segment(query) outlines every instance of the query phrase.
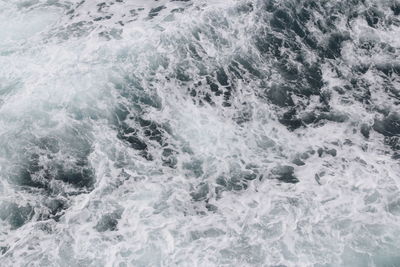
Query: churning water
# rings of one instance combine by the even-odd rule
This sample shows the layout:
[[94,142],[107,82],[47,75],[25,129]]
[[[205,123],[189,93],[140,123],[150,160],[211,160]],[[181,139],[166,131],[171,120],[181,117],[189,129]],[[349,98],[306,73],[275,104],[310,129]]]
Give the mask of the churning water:
[[0,0],[0,266],[325,266],[400,266],[400,2],[394,0],[113,0]]

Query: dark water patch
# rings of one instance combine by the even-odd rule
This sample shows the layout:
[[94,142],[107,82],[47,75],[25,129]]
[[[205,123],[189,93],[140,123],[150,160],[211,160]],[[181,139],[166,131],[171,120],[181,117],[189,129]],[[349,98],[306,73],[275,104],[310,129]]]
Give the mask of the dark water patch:
[[[297,15],[300,22],[304,25],[312,18],[312,13],[309,8],[305,7],[302,7],[298,13]],[[304,4],[307,5],[307,3]]]
[[194,190],[194,192],[190,193],[191,196],[194,201],[202,201],[206,200],[209,193],[209,185],[206,183],[200,183],[199,186],[198,184]]
[[378,105],[380,106],[375,106],[374,109],[379,113],[386,117],[387,116],[390,114],[391,110],[389,106],[385,105]]
[[95,181],[94,169],[89,166],[87,159],[78,159],[70,166],[66,164],[57,164],[57,173],[53,179],[59,180],[72,185],[78,188],[85,188],[92,189],[94,185]]
[[103,9],[107,9],[110,5],[105,2],[100,2],[102,3],[99,3],[95,6],[97,6],[97,11],[100,12],[104,12],[105,10]]
[[279,1],[273,0],[267,0],[265,1],[264,2],[264,9],[269,12],[271,13],[275,11],[277,8],[278,4],[277,2]]
[[97,17],[92,20],[95,21],[108,20],[112,18],[112,16],[110,15],[106,15],[108,16],[101,17]]
[[148,150],[148,142],[154,141],[160,145],[164,145],[165,141],[164,139],[165,131],[162,126],[152,120],[148,120],[134,113],[132,115],[124,106],[120,106],[115,110],[113,123],[118,127],[118,132],[117,137],[122,140],[128,142],[131,147],[136,150],[143,152],[143,155],[149,156],[147,152]]
[[42,167],[40,166],[39,159],[39,155],[37,154],[32,154],[26,161],[21,164],[15,172],[15,174],[11,174],[11,182],[21,186],[42,189],[46,189],[47,187],[45,183],[39,179],[37,179],[34,174],[41,170]]
[[253,164],[247,164],[241,169],[232,169],[229,174],[219,176],[216,180],[217,187],[215,188],[215,192],[218,198],[222,197],[222,193],[225,191],[239,191],[246,190],[248,187],[250,182],[258,178],[261,180],[263,176],[260,173],[257,166]]
[[324,34],[333,32],[338,30],[337,26],[343,16],[347,16],[354,7],[347,2],[332,2],[333,5],[329,5],[328,2],[322,2],[320,7],[318,11],[317,11],[322,18],[317,20],[316,25],[320,30]]
[[261,30],[255,37],[255,40],[254,40],[256,48],[262,53],[268,53],[273,55],[276,57],[280,57],[281,52],[280,49],[283,45],[284,41],[283,39],[279,37],[274,35],[273,33],[269,33],[268,30],[264,29],[265,30]]
[[376,64],[375,66],[377,70],[381,72],[387,76],[400,75],[400,62],[396,63],[392,63]]
[[349,117],[345,114],[343,113],[337,112],[331,111],[333,112],[324,112],[320,114],[319,113],[318,119],[321,120],[326,120],[339,123],[342,123],[347,121]]
[[317,64],[313,65],[307,66],[305,68],[305,77],[307,81],[310,88],[308,89],[305,88],[301,90],[302,93],[307,96],[314,95],[318,95],[323,85],[323,81],[322,72],[320,68]]
[[217,96],[221,95],[222,93],[222,92],[219,88],[219,86],[215,83],[217,82],[210,77],[211,76],[206,76],[206,80],[208,85],[209,85],[210,90]]
[[394,3],[392,3],[390,7],[393,12],[393,14],[397,16],[400,15],[400,2],[394,1]]
[[244,76],[246,72],[246,71],[243,70],[237,61],[232,61],[230,65],[228,66],[228,70],[234,78],[241,80],[245,80]]
[[177,156],[178,152],[176,150],[169,148],[164,148],[162,153],[162,157],[161,158],[164,166],[167,166],[171,168],[176,168],[178,161]]
[[322,185],[321,181],[321,177],[322,179],[325,175],[326,174],[325,171],[321,171],[323,172],[316,173],[314,176],[315,181],[320,185]]
[[9,249],[11,247],[7,246],[0,246],[0,255],[2,255],[6,253]]
[[291,96],[291,89],[288,87],[275,85],[268,89],[266,95],[267,97],[271,102],[272,103],[281,107],[291,106],[295,106]]
[[147,108],[154,108],[158,110],[162,108],[162,101],[160,97],[156,94],[154,88],[151,88],[151,86],[145,86],[141,84],[145,83],[142,79],[132,74],[123,78],[122,82],[116,83],[114,85],[115,88],[123,98],[127,100],[127,102],[131,104],[129,107],[130,109],[135,111],[140,112]]
[[364,79],[363,79],[358,76],[354,76],[354,77],[350,79],[350,83],[344,86],[344,89],[352,95],[354,99],[355,100],[361,103],[369,105],[371,102],[371,93],[370,89],[371,85],[369,82]]
[[[400,216],[400,199],[396,199],[398,200],[391,201],[388,205],[387,208],[389,212],[396,216]],[[399,258],[399,263],[400,261],[400,256]]]
[[292,28],[292,29],[300,38],[304,38],[305,37],[309,34],[310,34],[305,28],[296,21],[294,21],[294,22],[291,28]]
[[[396,88],[395,86],[389,85],[388,86],[386,91],[388,91],[388,94],[390,97],[400,101],[400,88]],[[400,104],[400,102],[397,101],[393,104],[398,105]]]
[[251,181],[261,177],[259,170],[257,165],[253,164],[248,164],[245,166],[245,170],[242,173],[243,178],[248,181]]
[[243,178],[238,176],[227,177],[221,176],[216,179],[216,184],[220,186],[216,188],[216,192],[218,196],[219,195],[224,191],[240,191],[248,188],[248,183],[245,179],[241,179]]
[[370,127],[368,124],[364,123],[362,125],[361,123],[360,131],[363,136],[368,139],[370,136],[371,125]]
[[225,89],[223,93],[224,100],[222,105],[225,107],[230,107],[231,105],[230,101],[232,97],[233,92],[232,91],[232,87],[228,86],[226,87],[225,88]]
[[[387,267],[398,266],[400,262],[400,256],[396,253],[392,252],[391,253],[389,249],[380,248],[382,249],[377,250],[372,258],[373,262],[376,266],[382,266]],[[395,215],[400,215],[394,211]]]
[[248,102],[243,102],[240,111],[235,115],[234,120],[238,125],[243,126],[244,123],[249,122],[252,120],[254,114],[253,109]]
[[364,15],[367,22],[370,27],[377,28],[379,22],[384,18],[384,14],[376,8],[374,7],[370,7],[365,13],[365,15]]
[[65,184],[72,187],[76,192],[94,189],[93,188],[95,181],[95,173],[88,159],[92,151],[90,140],[84,134],[76,132],[76,129],[65,129],[63,135],[52,135],[35,138],[27,145],[23,149],[21,158],[15,163],[15,167],[11,168],[8,174],[10,182],[16,185],[21,186],[27,190],[36,189],[42,190],[51,195],[55,194],[59,194],[63,187],[58,183],[52,183],[55,181],[61,181]]
[[246,72],[251,74],[252,75],[257,78],[262,78],[263,75],[260,70],[257,69],[257,65],[253,60],[249,58],[245,58],[244,56],[238,56],[236,59],[236,60],[240,65],[243,68],[240,68],[246,71]]
[[205,208],[206,206],[206,209],[210,212],[216,212],[218,209],[218,207],[212,204],[206,203]]
[[270,21],[271,26],[275,29],[281,31],[287,28],[291,27],[292,23],[293,23],[293,19],[291,15],[288,10],[284,9],[278,9],[273,12],[273,16],[271,20]]
[[123,210],[118,210],[111,213],[104,214],[100,219],[94,228],[99,232],[114,231],[116,231],[118,226],[118,222],[121,218]]
[[315,112],[307,112],[302,114],[300,118],[301,118],[301,121],[305,124],[320,124],[318,125],[324,124],[329,121],[331,122],[342,123],[347,121],[349,117],[345,114],[333,111],[327,112],[313,111]]
[[391,137],[392,136],[396,136],[400,135],[400,114],[398,113],[390,113],[390,114],[381,120],[376,119],[373,125],[373,129],[378,132],[384,135],[385,136]]
[[273,169],[272,168],[271,174],[273,179],[276,179],[282,182],[287,183],[295,183],[299,182],[298,178],[295,176],[294,171],[294,167],[286,165],[280,165],[282,166],[278,166]]
[[392,150],[396,151],[400,151],[400,136],[392,136],[388,137],[388,136],[384,138],[384,143],[389,146]]
[[155,141],[161,145],[165,144],[164,143],[163,137],[164,135],[164,131],[161,126],[153,121],[149,120],[146,120],[140,117],[138,119],[141,129],[146,137],[147,137],[151,140]]
[[245,3],[243,3],[236,6],[236,9],[237,13],[242,14],[247,14],[252,12],[253,10],[254,12],[254,7],[253,3],[249,2]]
[[174,8],[176,9],[172,9],[171,12],[172,13],[181,13],[186,9],[182,8]]
[[221,86],[228,86],[229,84],[229,79],[224,69],[223,68],[219,68],[216,72],[216,77],[218,81]]
[[371,51],[378,45],[378,41],[371,38],[363,38],[363,37],[359,39],[359,45],[358,47],[364,50]]
[[176,79],[177,79],[182,82],[188,82],[192,80],[191,76],[187,73],[183,67],[178,67],[176,70]]
[[296,109],[293,108],[283,113],[283,115],[279,117],[279,122],[284,125],[290,130],[292,131],[299,128],[303,125],[302,120],[297,117],[297,113]]
[[353,65],[352,70],[354,73],[361,74],[361,75],[364,74],[370,69],[371,65],[369,64],[359,64],[361,65],[354,66]]
[[312,49],[315,50],[319,47],[318,42],[315,36],[314,36],[310,33],[306,33],[308,34],[304,37],[304,41],[307,46]]
[[308,158],[316,153],[317,152],[313,149],[309,149],[309,150],[301,154],[300,153],[300,158],[304,160],[308,159]]
[[108,41],[113,39],[117,40],[121,40],[122,39],[122,35],[121,37],[123,30],[121,29],[112,29],[104,31],[98,33],[99,37],[100,37]]
[[331,95],[331,91],[326,90],[326,91],[321,92],[320,97],[320,102],[323,103],[329,110],[329,103],[331,99],[332,93]]
[[298,79],[299,75],[299,71],[297,66],[288,60],[283,60],[278,63],[277,64],[277,68],[285,79],[290,81]]
[[[211,96],[210,93],[205,93],[203,99],[204,101],[214,106],[215,104],[213,101]],[[202,103],[201,101],[200,103]]]
[[23,225],[33,217],[34,213],[34,209],[29,204],[22,206],[19,205],[15,203],[5,201],[0,204],[0,219],[9,223],[12,229],[16,229],[22,226]]
[[311,124],[319,122],[318,115],[316,113],[312,112],[307,112],[301,115],[301,121],[306,124]]
[[267,91],[267,96],[272,103],[282,107],[287,106],[294,106],[294,103],[292,99],[292,95],[296,95],[303,99],[307,99],[313,95],[320,95],[322,102],[327,106],[329,106],[329,97],[328,92],[321,92],[322,88],[324,84],[321,69],[315,64],[312,65],[306,64],[298,66],[292,63],[282,63],[278,69],[279,69],[282,76],[282,84],[273,86]]
[[337,155],[337,150],[333,148],[331,149],[325,147],[323,148],[318,148],[317,152],[319,157],[321,157],[325,155],[331,155],[329,156],[336,157]]
[[[117,131],[117,138],[127,143],[132,149],[137,150],[139,155],[150,161],[154,160],[154,158],[159,156],[149,153],[150,147],[156,147],[161,150],[164,147],[161,155],[160,156],[164,166],[168,166],[175,169],[177,163],[176,150],[166,147],[168,144],[169,137],[172,133],[170,127],[166,124],[159,123],[153,120],[146,118],[147,110],[145,109],[146,105],[143,105],[137,109],[134,104],[129,110],[126,106],[121,104],[116,107],[111,121]],[[195,92],[192,96],[197,96],[197,92],[193,89],[191,90]]]
[[134,128],[129,126],[126,123],[122,123],[118,131],[117,137],[122,140],[128,142],[133,149],[141,151],[147,151],[148,145],[142,139],[138,137],[138,130]]
[[111,123],[115,125],[119,125],[121,124],[127,119],[130,112],[126,106],[122,104],[120,104],[114,108],[113,116],[111,122]]
[[165,6],[159,6],[155,8],[154,8],[149,11],[148,18],[152,19],[153,18],[157,16],[162,10],[166,8]]
[[188,170],[188,174],[189,176],[193,176],[197,178],[201,177],[204,173],[202,165],[203,163],[203,161],[197,159],[191,160],[193,161],[183,163],[182,167],[186,170]]
[[39,138],[38,143],[38,147],[42,150],[48,151],[54,154],[59,152],[60,150],[60,148],[59,139],[55,137],[50,136],[46,136],[46,137]]
[[59,190],[51,187],[51,180],[59,180],[73,186],[78,189],[81,188],[92,189],[95,182],[94,170],[90,166],[87,159],[75,159],[70,162],[66,162],[62,160],[58,161],[54,161],[47,163],[40,162],[38,166],[38,170],[33,171],[23,168],[21,171],[19,176],[16,181],[18,185],[44,189],[50,193],[54,190],[54,194]]
[[331,59],[335,59],[341,57],[341,53],[343,42],[350,40],[350,37],[349,33],[341,33],[337,32],[331,34],[328,40],[328,43],[324,52],[323,55],[324,56]]
[[319,157],[323,157],[322,156],[324,152],[324,149],[323,148],[319,148],[317,151]]
[[306,165],[306,164],[301,157],[301,155],[296,155],[294,159],[293,158],[292,163],[298,166],[302,166]]
[[202,59],[202,58],[197,50],[195,45],[191,43],[188,46],[188,50],[192,58],[194,58],[196,60],[201,61]]
[[52,198],[47,198],[44,204],[48,209],[49,214],[49,218],[53,219],[56,221],[58,221],[61,216],[63,211],[68,208],[67,200],[63,198],[59,197],[56,197]]
[[197,96],[197,91],[195,89],[191,89],[190,92],[190,96],[195,97]]
[[334,86],[332,89],[338,93],[340,95],[344,95],[346,93],[346,89],[343,87],[338,86]]
[[74,23],[64,26],[65,27],[60,27],[54,32],[54,36],[55,36],[62,40],[66,40],[74,38],[81,38],[89,35],[90,33],[94,28],[95,27],[93,22],[91,21],[82,21]]
[[222,235],[226,234],[226,232],[220,229],[216,228],[212,228],[204,231],[191,231],[190,234],[192,240],[197,240],[203,238],[215,238]]

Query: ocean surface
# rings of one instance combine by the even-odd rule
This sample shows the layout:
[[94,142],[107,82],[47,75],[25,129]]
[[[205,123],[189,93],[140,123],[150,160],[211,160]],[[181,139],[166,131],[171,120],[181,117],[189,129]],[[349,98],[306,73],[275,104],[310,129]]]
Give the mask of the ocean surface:
[[310,266],[314,267],[355,266],[400,267],[400,2],[396,0],[28,0],[0,0],[0,266],[126,267],[131,266],[258,266],[273,267]]

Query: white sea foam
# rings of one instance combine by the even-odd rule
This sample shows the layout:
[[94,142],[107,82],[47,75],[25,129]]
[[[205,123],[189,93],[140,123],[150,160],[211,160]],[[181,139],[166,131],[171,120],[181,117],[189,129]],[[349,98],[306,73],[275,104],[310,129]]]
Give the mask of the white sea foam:
[[[330,93],[330,111],[343,117],[291,130],[279,122],[279,106],[270,104],[265,89],[282,79],[275,66],[275,59],[264,57],[256,48],[253,39],[264,28],[263,1],[233,1],[109,1],[29,1],[22,3],[7,1],[0,4],[0,166],[0,216],[7,219],[0,219],[0,265],[9,266],[326,266],[395,266],[399,264],[400,232],[399,163],[381,134],[372,130],[368,140],[358,131],[362,122],[371,125],[382,116],[348,92],[342,94],[335,88],[345,86],[354,74],[350,68],[365,64],[397,63],[399,52],[398,24],[372,29],[360,17],[347,26],[345,17],[341,18],[338,28],[349,31],[352,41],[344,41],[341,60],[328,60],[321,65],[323,83],[322,90]],[[243,79],[233,84],[229,107],[223,97],[213,97],[210,105],[203,96],[208,90],[204,77],[227,67],[241,56],[262,73],[258,74],[243,63]],[[140,119],[149,121],[161,129],[163,140],[149,139],[144,130],[135,132],[138,139],[146,141],[148,157],[121,137],[121,120],[133,129],[140,128]],[[68,167],[90,166],[95,176],[93,185],[79,188],[70,181],[48,178],[59,164]],[[381,90],[386,81],[373,68],[361,75],[368,84],[373,102],[395,112],[395,100]],[[28,164],[34,169],[36,156],[41,165],[38,176],[47,187],[19,185],[15,182],[19,170]],[[391,44],[396,51],[391,55],[384,49],[371,54],[359,50],[356,41],[365,39]],[[301,108],[300,117],[319,109],[320,97],[293,96],[293,101]],[[287,183],[274,179],[273,172],[278,166],[292,166],[299,183]],[[54,199],[65,203],[56,216],[50,214]],[[306,61],[315,62],[318,56],[309,48]],[[305,153],[304,165],[298,166],[292,161]],[[327,42],[329,38],[321,34],[318,41]],[[130,113],[123,120],[117,111]],[[56,148],[41,140],[55,141]],[[393,76],[393,84],[398,87],[398,76]],[[24,216],[11,212],[10,205]],[[310,31],[320,31],[313,24]],[[254,179],[242,179],[254,174]]]

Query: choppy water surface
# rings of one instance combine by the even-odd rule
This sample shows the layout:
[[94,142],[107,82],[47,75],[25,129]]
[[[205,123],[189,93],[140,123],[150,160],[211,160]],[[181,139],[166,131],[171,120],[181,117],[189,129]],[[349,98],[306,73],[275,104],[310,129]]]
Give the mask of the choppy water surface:
[[349,0],[343,1],[275,0],[158,0],[78,0],[2,0],[0,4],[0,266],[367,266],[400,266],[400,3],[396,0]]

